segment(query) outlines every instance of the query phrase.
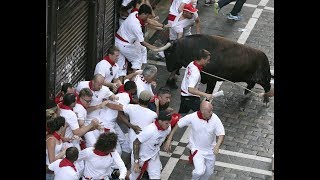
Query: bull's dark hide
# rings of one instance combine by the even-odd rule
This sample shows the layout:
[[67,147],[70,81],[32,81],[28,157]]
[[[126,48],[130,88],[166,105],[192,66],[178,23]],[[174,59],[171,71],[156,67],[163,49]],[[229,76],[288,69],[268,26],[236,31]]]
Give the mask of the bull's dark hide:
[[[264,52],[219,36],[213,36],[201,34],[196,34],[194,35],[187,36],[175,41],[173,41],[171,47],[164,51],[166,58],[167,71],[171,72],[182,67],[182,66],[186,67],[189,63],[197,58],[200,49],[205,49],[211,52],[211,62],[203,70],[207,72],[224,78],[234,82],[245,82],[248,84],[247,89],[252,89],[256,82],[264,88],[265,92],[269,92],[270,88],[270,82],[271,78],[270,67],[268,59]],[[208,93],[213,91],[216,81],[220,79],[201,73],[201,82],[205,84],[207,83],[207,91]]]

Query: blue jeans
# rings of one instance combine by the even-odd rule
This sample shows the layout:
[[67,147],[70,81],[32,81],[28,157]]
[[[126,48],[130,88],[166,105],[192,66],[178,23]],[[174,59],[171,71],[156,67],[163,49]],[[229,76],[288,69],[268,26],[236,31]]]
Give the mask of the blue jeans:
[[236,1],[236,2],[231,12],[230,12],[233,16],[237,16],[238,14],[241,10],[243,6],[243,4],[247,1],[245,0],[219,0],[218,3],[220,9],[226,5],[228,5],[230,2],[235,1]]

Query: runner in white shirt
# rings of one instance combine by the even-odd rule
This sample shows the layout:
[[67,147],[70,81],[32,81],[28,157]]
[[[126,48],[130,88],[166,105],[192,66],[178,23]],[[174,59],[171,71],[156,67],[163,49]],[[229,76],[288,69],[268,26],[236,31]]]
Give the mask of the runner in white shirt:
[[59,104],[60,109],[61,111],[60,115],[64,117],[68,126],[66,129],[65,136],[67,138],[73,139],[72,142],[73,146],[77,147],[80,151],[80,144],[79,146],[80,141],[80,137],[87,133],[89,131],[100,128],[99,123],[96,119],[93,120],[88,124],[81,127],[79,126],[78,119],[76,114],[73,110],[76,104],[76,98],[74,93],[68,93],[63,97],[63,102]]
[[[165,144],[165,151],[170,152],[171,148],[172,137],[177,129],[187,126],[191,126],[191,129],[188,147],[190,148],[191,152],[189,159],[190,163],[192,160],[194,165],[194,169],[192,172],[192,180],[200,180],[198,179],[208,180],[211,175],[213,174],[214,170],[215,161],[215,157],[219,152],[220,147],[223,141],[225,135],[225,131],[223,125],[221,121],[217,115],[213,113],[213,105],[207,101],[203,101],[201,104],[200,111],[195,112],[191,114],[187,115],[179,120],[177,124],[172,130]],[[218,136],[218,142],[216,142],[216,136]]]
[[107,54],[109,55],[105,56],[99,63],[98,62],[95,68],[94,75],[98,74],[102,74],[100,75],[104,76],[105,80],[103,84],[111,89],[114,93],[117,92],[118,88],[118,87],[122,85],[122,81],[120,80],[118,72],[119,70],[119,65],[117,64],[120,52],[118,48],[114,46],[112,46],[108,49]]
[[[150,6],[147,5],[143,3],[140,7],[138,12],[134,12],[129,15],[120,27],[116,34],[115,42],[115,46],[119,47],[120,53],[118,64],[122,68],[125,64],[125,57],[132,64],[132,68],[134,71],[141,68],[143,61],[143,56],[146,56],[141,54],[141,48],[133,43],[136,41],[140,42],[144,46],[150,49],[158,48],[144,41],[144,36],[142,30],[142,26],[144,26],[146,19],[150,16],[152,11]],[[121,72],[121,75],[126,75],[126,73]]]
[[99,136],[97,141],[94,147],[90,147],[80,151],[79,156],[79,160],[84,160],[85,166],[82,180],[89,179],[111,179],[111,174],[113,171],[113,167],[112,169],[113,164],[116,164],[120,171],[119,179],[124,180],[127,173],[127,170],[124,163],[121,158],[119,154],[115,149],[117,141],[117,134],[110,132],[112,133],[103,133]]
[[63,159],[59,159],[55,161],[48,166],[49,169],[53,171],[55,175],[54,180],[79,180],[80,176],[79,171],[76,167],[74,163],[78,158],[79,152],[77,148],[73,147],[69,147],[66,151],[66,157]]
[[92,81],[83,81],[79,82],[75,90],[79,93],[82,88],[90,88],[93,94],[91,103],[89,108],[87,108],[88,115],[87,113],[88,119],[96,118],[99,117],[100,111],[103,107],[105,107],[107,103],[105,100],[111,99],[109,100],[113,101],[116,99],[115,94],[111,92],[109,88],[105,86],[103,86],[104,78],[101,74],[95,74]]
[[[173,22],[174,22],[175,18],[182,12],[185,5],[191,3],[192,3],[194,8],[195,8],[197,4],[197,0],[173,0],[173,1],[170,7],[168,17],[168,25],[171,27]],[[169,30],[169,34],[171,34],[171,28]]]
[[156,66],[152,65],[148,65],[143,69],[142,74],[138,75],[133,78],[133,81],[136,83],[137,87],[137,95],[139,98],[140,93],[145,90],[149,91],[152,95],[153,96],[154,94],[152,88],[152,84],[155,88],[156,84],[156,82],[154,81],[156,78],[157,73],[157,69]]
[[[160,157],[159,150],[160,152],[160,147],[169,133],[170,133],[171,129],[170,125],[171,117],[170,113],[165,111],[160,111],[158,120],[151,124],[145,127],[137,136],[133,143],[132,166],[130,177],[130,180],[140,179],[145,171],[147,171],[150,179],[161,179],[161,173],[162,165],[160,161]],[[140,169],[141,166],[141,171]]]
[[207,100],[211,100],[213,98],[211,93],[209,94],[199,91],[198,88],[201,78],[200,72],[202,71],[203,67],[205,67],[210,61],[211,56],[210,52],[204,49],[202,49],[199,53],[198,60],[195,60],[190,63],[189,64],[186,69],[185,72],[181,85],[181,101],[179,111],[179,113],[182,113],[187,114],[191,108],[194,111],[198,111],[200,107],[200,96],[204,96]]
[[147,108],[147,106],[152,96],[149,91],[142,91],[139,97],[139,104],[129,104],[123,107],[123,111],[129,116],[130,122],[131,124],[140,127],[136,129],[129,128],[129,141],[131,149],[132,149],[132,144],[135,139],[137,134],[145,127],[150,124],[154,122],[157,117],[157,114],[151,110]]
[[[78,119],[79,126],[82,127],[82,126],[90,124],[90,123],[92,119],[88,119],[87,116],[87,110],[85,110],[89,107],[92,100],[93,93],[92,92],[89,88],[82,88],[79,93],[79,98],[77,99],[75,107],[74,106],[73,110],[76,114]],[[88,147],[92,147],[93,145],[96,141],[96,137],[94,133],[94,131],[90,131],[84,134],[85,141],[85,146]],[[99,121],[99,119],[95,118],[94,117],[95,121]],[[99,130],[94,130],[97,131]]]
[[182,38],[180,37],[191,35],[191,31],[190,30],[192,25],[195,24],[196,26],[196,30],[197,34],[200,34],[200,19],[197,13],[198,9],[194,8],[192,4],[190,3],[185,5],[182,12],[178,15],[176,17],[171,26],[169,36],[170,40],[174,40]]

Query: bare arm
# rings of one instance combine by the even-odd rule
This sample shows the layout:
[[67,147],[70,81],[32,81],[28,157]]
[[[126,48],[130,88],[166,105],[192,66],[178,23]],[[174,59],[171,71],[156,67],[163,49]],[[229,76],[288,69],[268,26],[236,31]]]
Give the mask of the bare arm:
[[177,33],[177,39],[179,39],[183,37],[183,32],[181,33]]
[[124,114],[124,112],[119,112],[118,115],[117,120],[119,120],[119,121],[124,123],[125,124],[130,128],[134,130],[136,134],[139,134],[141,130],[142,129],[138,126],[131,124],[127,118]]
[[220,135],[219,137],[218,135],[218,141],[214,148],[214,153],[217,154],[219,153],[219,150],[221,145],[224,140],[224,135]]
[[164,150],[169,153],[171,150],[171,144],[173,136],[177,129],[179,128],[178,125],[175,125],[173,129],[171,131],[165,143]]
[[72,129],[73,134],[78,136],[80,137],[82,136],[89,131],[96,129],[100,128],[99,127],[99,121],[97,119],[93,119],[89,125],[80,127],[80,128],[73,130]]
[[210,94],[202,92],[195,88],[189,87],[188,86],[188,91],[193,94],[206,97],[209,101],[210,100],[213,98],[212,95],[213,94]]
[[201,28],[199,27],[201,27],[200,23],[200,19],[199,16],[198,16],[195,21],[196,31],[197,34],[200,34],[201,32]]
[[[133,143],[133,149],[134,161],[139,160],[139,155],[140,147],[141,143],[137,137]],[[134,171],[138,173],[140,171],[139,166],[139,162],[134,162]]]
[[187,3],[181,3],[178,9],[179,13],[181,13],[182,12],[184,7],[186,4]]
[[144,41],[140,43],[142,44],[142,45],[152,50],[152,49],[156,49],[157,47],[150,44],[145,41]]
[[59,154],[55,155],[55,151],[56,141],[54,137],[52,136],[51,136],[47,139],[46,143],[48,152],[48,155],[49,163],[51,163],[57,160],[58,159],[62,159],[64,157],[66,148],[63,148],[61,152]]
[[88,113],[89,113],[95,110],[101,109],[106,106],[107,103],[108,105],[108,101],[103,101],[103,102],[95,106],[91,106],[86,109]]

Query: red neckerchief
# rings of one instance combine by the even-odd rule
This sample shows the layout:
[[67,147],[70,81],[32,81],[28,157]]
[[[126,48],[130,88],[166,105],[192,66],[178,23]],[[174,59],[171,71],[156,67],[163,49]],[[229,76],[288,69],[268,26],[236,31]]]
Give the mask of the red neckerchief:
[[97,150],[98,149],[94,149],[93,151],[96,155],[101,156],[106,156],[110,154],[111,153],[107,153]]
[[193,63],[199,70],[201,72],[203,68],[204,67],[200,65],[195,61],[193,61]]
[[146,81],[142,75],[140,75],[141,80],[145,83],[147,84],[151,84],[150,83]]
[[59,139],[60,141],[61,137],[57,132],[53,132],[52,136],[53,135],[58,141]]
[[157,95],[153,95],[155,96],[149,101],[152,103],[154,103],[156,98],[158,99],[158,96]]
[[94,91],[93,88],[93,82],[91,82],[94,80],[92,80],[90,81],[89,82],[89,88],[93,91]]
[[63,104],[64,103],[59,103],[58,105],[60,109],[72,110],[73,112],[73,108],[70,108],[70,107]]
[[204,118],[200,110],[198,112],[197,110],[197,115],[199,119],[201,119],[207,121],[208,124],[208,120],[204,119]]
[[62,160],[59,165],[59,167],[63,167],[68,166],[72,167],[75,171],[77,171],[75,166],[72,162],[65,158],[63,159]]
[[137,12],[136,17],[139,21],[141,25],[141,26],[145,26],[145,21],[141,20],[138,15],[138,14]]
[[164,131],[166,129],[163,129],[160,125],[158,121],[158,119],[156,119],[155,124],[158,130]]
[[55,98],[55,100],[54,100],[56,104],[57,104],[63,101],[63,99],[61,99],[62,96],[60,92]]
[[109,58],[109,56],[106,56],[102,59],[108,61],[112,66],[116,66],[114,61]]
[[76,101],[76,103],[77,103],[81,105],[86,109],[87,109],[82,103],[79,97]]
[[131,13],[139,10],[140,9],[135,8],[132,8]]
[[118,92],[119,93],[127,93],[129,96],[131,102],[132,100],[132,94],[131,94],[124,90],[124,85],[123,83],[120,87],[119,85]]

